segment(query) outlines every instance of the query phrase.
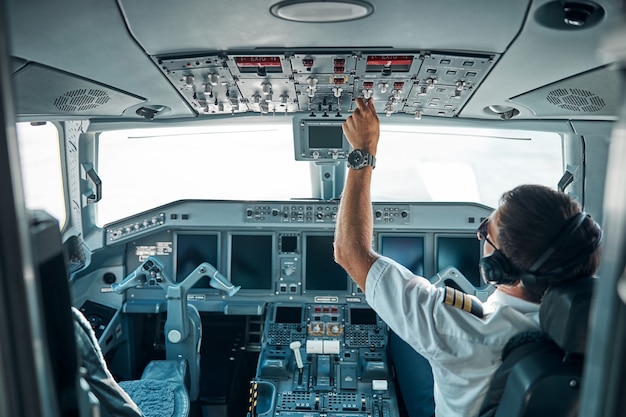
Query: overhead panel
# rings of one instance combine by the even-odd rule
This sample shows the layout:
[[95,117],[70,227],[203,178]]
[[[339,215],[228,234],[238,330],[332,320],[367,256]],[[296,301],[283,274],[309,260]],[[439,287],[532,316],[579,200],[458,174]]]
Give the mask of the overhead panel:
[[343,51],[321,52],[316,50],[257,54],[245,53],[212,54],[203,56],[161,57],[155,59],[161,69],[190,105],[199,115],[232,114],[246,112],[278,114],[282,113],[307,112],[312,117],[343,117],[354,108],[354,99],[358,97],[373,98],[378,112],[387,114],[404,113],[420,117],[424,115],[451,117],[456,116],[497,60],[499,55],[422,51]]

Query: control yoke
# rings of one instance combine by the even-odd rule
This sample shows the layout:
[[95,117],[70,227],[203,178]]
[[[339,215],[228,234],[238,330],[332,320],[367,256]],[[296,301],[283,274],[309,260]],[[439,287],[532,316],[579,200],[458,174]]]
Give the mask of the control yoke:
[[172,343],[179,343],[187,338],[189,334],[189,321],[187,315],[187,293],[200,279],[206,276],[210,277],[209,286],[224,292],[229,297],[233,295],[239,290],[241,286],[234,286],[208,262],[203,262],[180,283],[175,283],[165,272],[162,264],[157,258],[150,256],[121,282],[112,284],[112,290],[120,295],[127,290],[143,284],[148,280],[156,282],[166,293],[168,315],[165,326],[165,330],[168,341]]

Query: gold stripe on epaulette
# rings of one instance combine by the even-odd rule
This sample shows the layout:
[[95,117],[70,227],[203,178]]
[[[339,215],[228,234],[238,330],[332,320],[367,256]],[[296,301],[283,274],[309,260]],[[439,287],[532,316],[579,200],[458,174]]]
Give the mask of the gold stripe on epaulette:
[[483,310],[482,305],[479,301],[475,300],[470,296],[462,292],[451,287],[444,287],[444,298],[443,300],[444,304],[450,305],[468,312],[480,318],[484,317],[483,316]]

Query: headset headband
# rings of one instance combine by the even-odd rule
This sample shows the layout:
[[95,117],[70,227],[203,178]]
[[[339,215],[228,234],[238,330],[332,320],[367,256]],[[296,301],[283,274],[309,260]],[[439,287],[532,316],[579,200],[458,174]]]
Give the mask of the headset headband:
[[535,274],[540,269],[556,250],[562,246],[566,241],[569,238],[578,230],[588,216],[586,212],[583,211],[569,219],[553,240],[549,244],[547,249],[543,253],[532,265],[527,272],[533,274]]

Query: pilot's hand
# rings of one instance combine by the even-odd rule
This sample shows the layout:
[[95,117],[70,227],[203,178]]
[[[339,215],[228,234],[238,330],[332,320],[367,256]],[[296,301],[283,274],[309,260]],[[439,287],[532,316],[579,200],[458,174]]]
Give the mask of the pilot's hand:
[[367,101],[362,98],[356,98],[357,109],[347,119],[343,124],[343,130],[353,149],[361,149],[375,156],[380,132],[380,124],[372,98]]

